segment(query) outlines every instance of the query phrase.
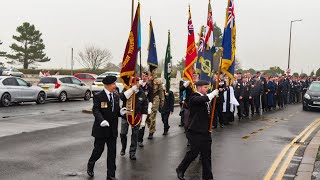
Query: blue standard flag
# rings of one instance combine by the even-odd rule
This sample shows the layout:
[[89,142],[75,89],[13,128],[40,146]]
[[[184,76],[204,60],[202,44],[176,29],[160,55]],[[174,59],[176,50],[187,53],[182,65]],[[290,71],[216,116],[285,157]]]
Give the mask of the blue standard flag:
[[157,52],[156,47],[155,38],[154,34],[153,27],[151,19],[150,20],[150,25],[149,23],[150,29],[150,34],[148,50],[149,51],[148,54],[148,63],[150,72],[153,74],[153,72],[158,66]]
[[236,47],[236,26],[235,21],[234,4],[234,0],[228,0],[228,6],[226,12],[226,18],[224,32],[222,43],[222,48],[223,52],[221,70],[231,79],[230,84],[232,84],[234,80],[235,57]]

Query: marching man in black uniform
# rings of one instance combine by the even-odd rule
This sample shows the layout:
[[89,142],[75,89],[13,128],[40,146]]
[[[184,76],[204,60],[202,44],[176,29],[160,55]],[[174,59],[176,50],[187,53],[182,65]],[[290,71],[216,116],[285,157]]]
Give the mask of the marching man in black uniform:
[[181,180],[184,180],[184,174],[191,162],[197,157],[200,152],[202,157],[201,159],[202,165],[202,178],[207,180],[209,179],[213,179],[211,161],[211,145],[212,141],[210,131],[209,133],[210,115],[211,111],[210,102],[214,97],[218,95],[219,91],[217,89],[209,94],[207,94],[209,82],[201,80],[195,83],[197,92],[191,94],[189,103],[190,105],[190,123],[188,127],[189,138],[190,140],[191,148],[186,154],[184,158],[176,170],[178,178]]
[[136,156],[135,155],[137,147],[139,130],[140,125],[146,125],[144,124],[147,118],[148,105],[148,101],[144,91],[142,89],[139,83],[139,78],[137,78],[132,81],[136,83],[130,88],[131,89],[125,90],[120,94],[120,98],[123,102],[123,107],[120,111],[120,115],[122,116],[121,125],[121,131],[120,135],[122,147],[120,154],[120,155],[124,157],[127,144],[127,136],[128,132],[129,124],[127,121],[126,113],[127,113],[126,105],[127,99],[128,99],[134,94],[136,95],[134,105],[135,103],[135,113],[133,113],[137,116],[135,117],[136,121],[140,120],[140,123],[130,129],[132,129],[131,139],[130,152],[129,152],[131,161],[132,160],[136,160]]
[[116,156],[116,142],[118,134],[118,119],[120,110],[119,101],[119,95],[115,94],[116,86],[116,82],[117,78],[114,76],[106,76],[102,81],[104,85],[104,90],[95,95],[93,99],[93,106],[92,110],[95,118],[92,130],[92,136],[95,138],[94,143],[94,148],[91,156],[88,162],[87,167],[87,173],[90,177],[94,177],[94,167],[95,163],[101,156],[104,150],[105,143],[107,146],[107,180],[116,180],[115,176],[116,166],[115,162]]

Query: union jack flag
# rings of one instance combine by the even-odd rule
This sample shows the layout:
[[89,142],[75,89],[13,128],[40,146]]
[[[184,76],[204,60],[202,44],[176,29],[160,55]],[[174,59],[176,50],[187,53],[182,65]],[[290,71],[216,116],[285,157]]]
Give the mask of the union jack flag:
[[228,9],[228,17],[227,22],[228,26],[230,25],[231,30],[234,26],[235,19],[234,6],[234,0],[230,0],[230,3]]
[[203,52],[204,51],[205,41],[205,31],[203,31],[202,30],[200,39],[199,43],[198,52]]
[[188,35],[189,35],[193,34],[194,30],[194,29],[191,17],[190,17],[188,21]]

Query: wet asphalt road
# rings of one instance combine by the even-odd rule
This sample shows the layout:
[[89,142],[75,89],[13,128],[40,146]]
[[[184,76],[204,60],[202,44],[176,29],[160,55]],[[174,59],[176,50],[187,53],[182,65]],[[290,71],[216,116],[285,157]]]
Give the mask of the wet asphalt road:
[[[81,110],[91,107],[92,102],[78,101],[73,101],[65,103],[52,102],[44,105],[19,105],[7,108],[0,108],[0,180],[40,180],[47,179],[54,180],[58,179],[73,180],[79,179],[81,180],[90,179],[86,174],[86,164],[93,147],[93,139],[90,135],[93,119],[93,115],[81,113]],[[234,122],[233,125],[227,126],[223,129],[219,128],[213,131],[212,159],[214,178],[220,180],[240,180],[263,179],[265,174],[285,145],[289,143],[314,120],[320,117],[320,112],[303,112],[300,104],[290,106],[283,110],[269,113],[263,116]],[[145,140],[145,147],[137,149],[137,161],[131,161],[128,157],[128,153],[123,157],[119,156],[120,148],[120,141],[118,137],[117,160],[117,169],[116,176],[121,180],[167,180],[176,179],[175,169],[182,159],[187,150],[185,134],[183,128],[178,127],[179,122],[178,107],[170,119],[171,128],[167,136],[162,136],[163,126],[159,116],[157,120],[157,131],[153,140]],[[185,175],[186,179],[201,179],[201,163],[197,158],[191,165]],[[106,153],[104,153],[100,160],[96,163],[94,179],[99,180],[105,179],[106,173]]]

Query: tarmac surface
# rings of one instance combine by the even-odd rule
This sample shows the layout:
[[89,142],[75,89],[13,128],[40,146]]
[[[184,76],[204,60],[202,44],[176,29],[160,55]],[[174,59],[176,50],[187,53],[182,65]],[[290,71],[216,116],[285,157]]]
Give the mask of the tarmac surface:
[[[93,119],[93,115],[80,112],[92,106],[92,100],[88,102],[75,100],[66,103],[52,102],[43,105],[27,104],[17,105],[6,108],[0,108],[0,180],[41,180],[45,179],[56,180],[60,179],[81,180],[92,179],[86,175],[86,164],[92,151],[94,138],[90,136]],[[238,121],[236,117],[234,124],[213,130],[212,161],[214,178],[220,180],[248,180],[263,179],[265,175],[283,148],[288,144],[311,123],[320,117],[319,112],[303,112],[301,104],[291,105],[284,109],[271,112],[264,115]],[[121,180],[177,180],[175,170],[188,149],[185,136],[184,129],[178,126],[180,121],[179,108],[175,108],[175,113],[169,118],[171,127],[167,136],[163,136],[163,127],[159,113],[157,117],[157,130],[153,140],[145,140],[143,149],[138,147],[136,161],[129,160],[128,149],[124,157],[120,157],[120,138],[118,138],[117,149],[117,166],[116,177]],[[201,179],[201,162],[196,158],[185,174],[186,180]],[[95,166],[95,180],[106,179],[106,150]],[[289,171],[284,175],[290,180]],[[130,143],[130,137],[127,142]],[[296,173],[292,170],[292,174]]]

